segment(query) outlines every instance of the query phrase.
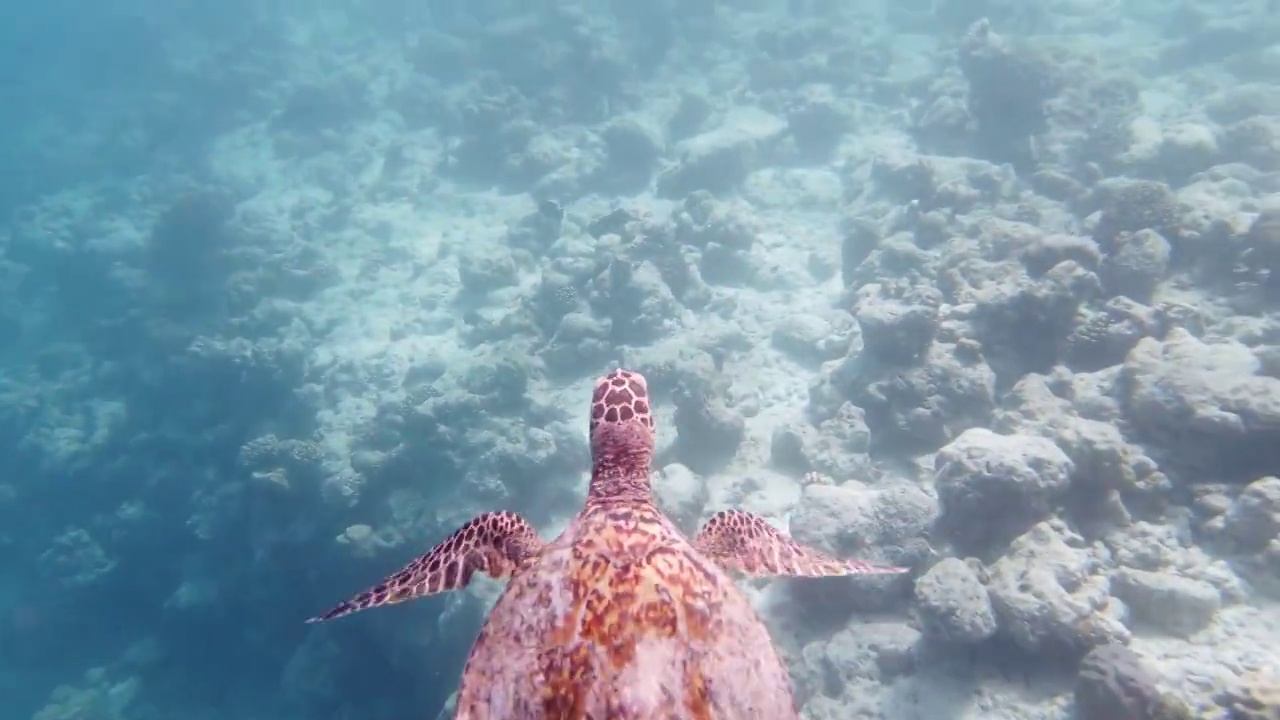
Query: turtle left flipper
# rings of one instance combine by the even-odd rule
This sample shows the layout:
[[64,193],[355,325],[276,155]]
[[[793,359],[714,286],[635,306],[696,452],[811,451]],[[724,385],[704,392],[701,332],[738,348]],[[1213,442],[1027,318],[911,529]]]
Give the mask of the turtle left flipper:
[[705,523],[694,540],[694,547],[705,556],[725,569],[737,571],[752,576],[782,576],[815,577],[868,574],[897,574],[906,572],[907,568],[877,565],[858,560],[840,560],[815,549],[804,546],[770,525],[764,518],[748,512],[736,510],[726,510],[716,514]]
[[465,587],[477,570],[496,578],[506,578],[538,556],[545,544],[523,516],[510,512],[488,512],[474,517],[443,541],[376,585],[336,605],[325,613],[308,619],[308,623],[325,621],[370,608],[398,603]]

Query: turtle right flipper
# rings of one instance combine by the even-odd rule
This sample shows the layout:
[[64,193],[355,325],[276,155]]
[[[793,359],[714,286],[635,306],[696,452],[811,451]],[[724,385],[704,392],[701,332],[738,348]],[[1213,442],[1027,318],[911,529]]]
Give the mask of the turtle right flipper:
[[477,570],[496,578],[506,578],[537,556],[545,545],[530,524],[520,515],[510,512],[491,512],[476,516],[439,544],[378,584],[338,604],[324,613],[308,619],[308,623],[326,621],[366,609],[398,603],[465,587]]
[[815,549],[804,546],[770,525],[760,516],[740,510],[726,510],[715,514],[700,530],[694,541],[695,549],[724,568],[755,577],[772,576],[817,577],[871,574],[897,574],[907,572],[907,568],[877,565],[859,560],[840,560]]

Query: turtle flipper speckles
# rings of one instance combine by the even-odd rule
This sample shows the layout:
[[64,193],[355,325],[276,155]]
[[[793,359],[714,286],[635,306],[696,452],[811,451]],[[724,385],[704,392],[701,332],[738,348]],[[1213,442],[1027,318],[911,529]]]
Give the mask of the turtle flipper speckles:
[[754,576],[785,576],[816,577],[863,574],[896,574],[906,572],[906,568],[876,565],[857,560],[840,560],[802,545],[768,524],[762,517],[743,511],[729,510],[716,513],[700,530],[694,542],[696,549],[722,567]]
[[465,587],[475,571],[481,571],[495,578],[506,578],[538,556],[545,544],[522,516],[509,512],[491,512],[482,514],[469,521],[442,542],[375,586],[335,606],[323,614],[311,618],[306,622],[320,622],[378,606],[388,605]]

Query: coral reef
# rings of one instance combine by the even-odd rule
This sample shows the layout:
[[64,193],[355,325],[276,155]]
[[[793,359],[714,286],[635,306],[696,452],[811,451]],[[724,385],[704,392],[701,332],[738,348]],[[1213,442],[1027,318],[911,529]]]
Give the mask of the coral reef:
[[6,101],[0,228],[0,691],[16,718],[445,716],[465,651],[501,585],[479,582],[458,596],[311,632],[299,622],[325,598],[432,544],[480,508],[516,508],[552,537],[583,493],[587,419],[576,414],[591,377],[622,364],[644,371],[658,400],[655,498],[686,533],[719,509],[742,505],[822,549],[912,567],[908,575],[813,584],[744,582],[787,658],[805,718],[1275,719],[1280,614],[1280,97],[1274,12],[1251,0],[1188,0],[1173,8],[1101,1],[905,0],[880,8],[823,0],[616,3],[476,1],[312,8],[200,7],[16,9]]

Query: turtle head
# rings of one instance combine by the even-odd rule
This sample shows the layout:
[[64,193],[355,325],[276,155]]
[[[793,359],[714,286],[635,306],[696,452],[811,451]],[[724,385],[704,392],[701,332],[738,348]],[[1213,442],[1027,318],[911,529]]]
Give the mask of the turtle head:
[[643,474],[646,480],[655,443],[655,428],[646,381],[639,372],[617,369],[596,380],[590,412],[589,431],[594,476],[605,474]]

